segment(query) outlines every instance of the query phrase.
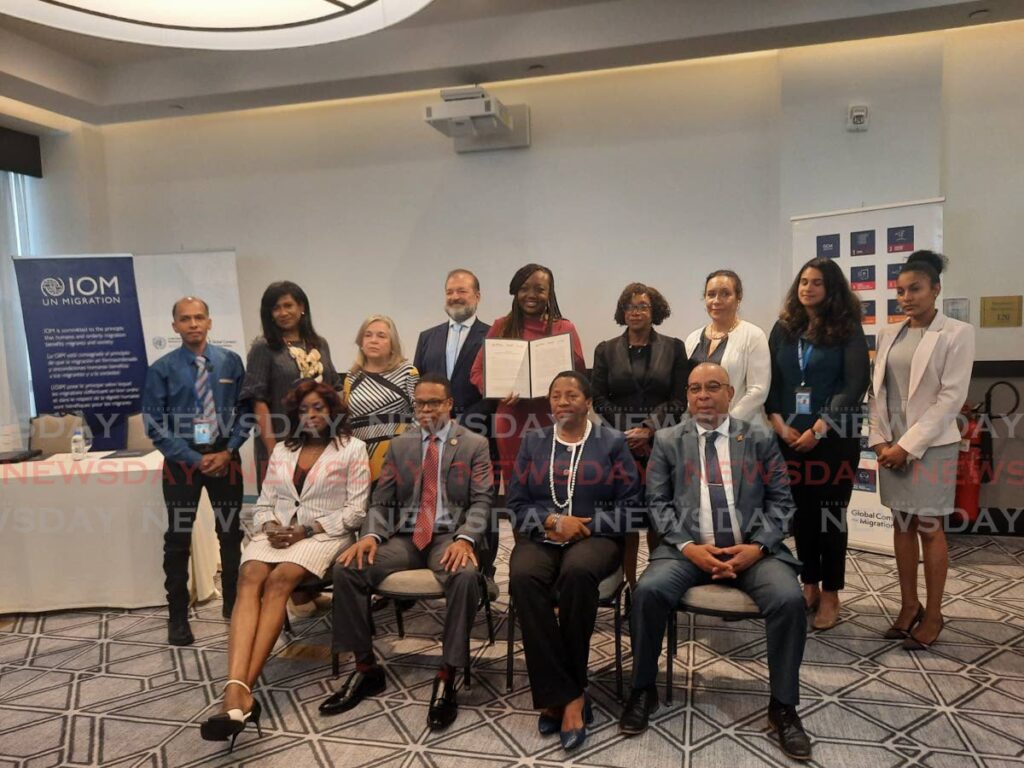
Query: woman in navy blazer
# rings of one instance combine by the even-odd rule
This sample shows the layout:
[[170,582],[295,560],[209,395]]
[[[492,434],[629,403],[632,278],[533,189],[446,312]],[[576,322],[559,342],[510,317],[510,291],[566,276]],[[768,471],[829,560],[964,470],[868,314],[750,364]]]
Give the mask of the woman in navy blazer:
[[[884,637],[902,640],[906,650],[925,650],[935,642],[944,624],[941,608],[949,556],[942,522],[953,509],[960,436],[957,418],[967,396],[974,360],[974,331],[971,325],[944,316],[936,306],[945,258],[930,251],[915,251],[904,264],[897,281],[897,299],[908,321],[880,332],[870,400],[870,428],[868,442],[878,457],[881,502],[892,510],[894,521],[894,544],[902,603],[899,615]],[[927,604],[920,605],[917,589],[919,545],[923,554]]]
[[590,642],[596,619],[599,583],[622,566],[623,535],[632,525],[631,512],[639,514],[640,482],[637,467],[623,432],[590,421],[588,415],[592,402],[590,381],[579,372],[569,371],[559,374],[550,385],[548,399],[556,425],[525,434],[508,487],[507,499],[516,532],[516,544],[510,559],[510,594],[521,623],[524,648],[535,708],[542,710],[537,726],[542,735],[560,733],[563,747],[568,750],[582,746],[592,714],[586,691]]

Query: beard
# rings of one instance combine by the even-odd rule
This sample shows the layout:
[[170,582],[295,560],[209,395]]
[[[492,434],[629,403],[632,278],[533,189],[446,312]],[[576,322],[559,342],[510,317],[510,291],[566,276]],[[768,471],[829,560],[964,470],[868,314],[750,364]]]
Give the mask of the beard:
[[446,304],[445,309],[446,314],[454,321],[459,323],[463,322],[473,316],[476,311],[476,306],[471,305],[451,306]]

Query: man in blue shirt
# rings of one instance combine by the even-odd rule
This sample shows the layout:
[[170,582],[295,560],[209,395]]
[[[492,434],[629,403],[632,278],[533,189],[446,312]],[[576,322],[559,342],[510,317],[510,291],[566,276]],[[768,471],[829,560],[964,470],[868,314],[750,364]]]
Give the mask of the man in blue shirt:
[[245,372],[238,354],[206,342],[212,323],[206,302],[193,296],[180,299],[172,307],[172,327],[182,338],[182,346],[153,362],[148,371],[143,397],[143,411],[147,433],[164,456],[163,491],[168,514],[168,528],[164,538],[164,571],[169,611],[168,642],[173,645],[190,645],[194,640],[187,619],[189,600],[187,584],[192,529],[202,491],[206,488],[214,513],[222,564],[223,617],[230,618],[234,603],[241,552],[242,531],[239,524],[244,484],[237,451],[247,438],[251,425],[247,408],[238,400]]

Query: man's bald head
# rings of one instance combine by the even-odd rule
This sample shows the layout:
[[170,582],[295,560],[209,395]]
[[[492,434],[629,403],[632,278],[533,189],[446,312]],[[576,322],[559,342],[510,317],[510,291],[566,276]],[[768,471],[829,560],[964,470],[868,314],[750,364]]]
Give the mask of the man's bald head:
[[706,428],[716,428],[728,414],[730,405],[734,393],[727,370],[717,363],[706,362],[697,365],[691,372],[688,381],[687,394],[688,408],[693,419]]

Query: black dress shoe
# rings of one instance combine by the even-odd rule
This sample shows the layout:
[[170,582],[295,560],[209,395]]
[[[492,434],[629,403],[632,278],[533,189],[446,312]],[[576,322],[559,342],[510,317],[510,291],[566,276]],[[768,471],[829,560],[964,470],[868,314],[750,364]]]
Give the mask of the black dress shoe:
[[436,677],[434,683],[427,719],[428,728],[432,731],[438,731],[447,728],[455,721],[458,712],[455,685],[450,678],[446,680]]
[[176,646],[186,646],[194,643],[194,637],[191,631],[187,619],[173,619],[168,622],[168,644]]
[[377,666],[364,673],[357,670],[350,675],[340,690],[321,703],[319,707],[320,713],[327,715],[339,714],[353,708],[361,702],[364,698],[382,693],[386,688],[386,679],[383,669]]
[[794,706],[786,705],[773,701],[769,704],[768,719],[771,726],[776,732],[782,751],[789,757],[796,760],[810,760],[812,752],[810,740],[803,728],[801,721]]
[[633,688],[631,692],[620,719],[620,733],[627,735],[637,735],[647,729],[650,715],[657,711],[660,706],[656,689],[653,686],[647,689]]

